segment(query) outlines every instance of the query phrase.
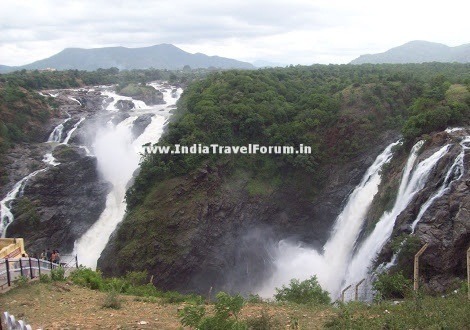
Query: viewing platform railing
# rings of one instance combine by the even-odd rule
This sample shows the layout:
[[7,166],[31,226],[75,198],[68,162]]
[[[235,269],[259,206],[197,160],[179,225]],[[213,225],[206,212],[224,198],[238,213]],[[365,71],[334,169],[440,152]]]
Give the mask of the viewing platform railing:
[[42,274],[50,274],[51,270],[62,266],[66,271],[72,268],[78,268],[78,263],[77,256],[67,255],[62,255],[60,263],[54,263],[46,260],[28,257],[0,259],[0,290],[10,287],[12,284],[22,276],[31,279],[37,278]]

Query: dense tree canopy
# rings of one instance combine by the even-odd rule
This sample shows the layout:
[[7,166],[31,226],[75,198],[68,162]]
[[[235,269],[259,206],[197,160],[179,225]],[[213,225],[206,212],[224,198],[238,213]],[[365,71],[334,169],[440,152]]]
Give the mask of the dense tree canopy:
[[230,155],[146,155],[143,159],[141,172],[127,196],[130,208],[142,201],[154,181],[185,174],[203,164],[226,164],[230,168],[245,169],[262,181],[282,182],[282,178],[296,172],[308,172],[311,179],[321,181],[321,169],[329,163],[347,161],[366,148],[370,147],[383,132],[389,130],[402,131],[406,139],[410,141],[422,134],[451,125],[469,122],[469,98],[470,64],[459,64],[430,63],[403,65],[328,65],[300,66],[252,71],[234,71],[218,72],[189,85],[179,102],[177,112],[159,144],[171,146],[176,144],[187,145],[198,144],[245,145],[249,143],[264,145],[307,145],[312,147],[312,155],[251,155],[234,157]]

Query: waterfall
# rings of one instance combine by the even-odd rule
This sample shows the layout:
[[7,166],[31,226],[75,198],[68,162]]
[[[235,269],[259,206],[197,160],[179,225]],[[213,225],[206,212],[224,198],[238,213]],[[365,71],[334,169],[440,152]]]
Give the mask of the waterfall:
[[[416,226],[428,208],[432,205],[434,201],[443,196],[448,190],[451,184],[455,181],[459,180],[463,176],[464,172],[464,159],[465,153],[470,147],[465,144],[470,143],[470,136],[466,136],[460,143],[461,151],[455,159],[452,165],[446,174],[444,181],[438,189],[421,207],[417,217],[413,222],[411,226],[412,233],[414,233]],[[457,131],[454,129],[452,132]]]
[[77,102],[80,106],[82,105],[80,101],[75,98],[71,96],[68,97],[68,98],[73,101]]
[[[162,134],[164,126],[170,114],[169,107],[175,104],[177,99],[171,97],[171,89],[163,91],[166,104],[149,107],[143,101],[137,101],[129,97],[120,96],[110,91],[103,92],[103,94],[114,99],[105,109],[111,112],[117,112],[115,105],[119,100],[129,100],[136,104],[136,110],[130,112],[131,116],[114,126],[111,121],[99,130],[92,145],[93,153],[98,161],[98,169],[105,179],[112,184],[112,188],[106,199],[106,206],[99,218],[82,237],[77,240],[74,245],[74,251],[78,256],[80,263],[88,267],[96,268],[96,263],[110,236],[124,217],[126,208],[125,195],[127,184],[131,179],[133,173],[138,167],[142,145],[148,142],[157,142]],[[134,122],[138,115],[150,112],[154,114],[151,121],[142,134],[133,141],[131,131]],[[157,83],[154,87],[163,88]]]
[[82,117],[78,122],[74,124],[73,128],[68,132],[66,137],[62,143],[63,144],[67,145],[71,137],[74,132],[78,127],[85,119],[85,117]]
[[[275,287],[280,287],[286,284],[293,278],[303,280],[316,275],[321,286],[328,291],[333,298],[337,297],[342,286],[356,283],[367,277],[374,260],[390,237],[397,217],[409,204],[419,191],[423,189],[430,173],[439,161],[450,150],[450,144],[441,147],[430,156],[417,163],[418,154],[425,141],[420,141],[413,146],[404,168],[397,194],[396,200],[391,210],[384,212],[371,232],[358,248],[356,248],[358,238],[363,226],[364,219],[381,182],[380,171],[383,165],[389,162],[392,156],[392,147],[398,143],[388,146],[367,171],[360,183],[350,195],[341,213],[337,218],[329,239],[320,252],[307,246],[286,240],[281,240],[274,249],[273,256],[275,269],[272,276],[257,292],[263,296],[268,297],[273,295]],[[413,230],[427,208],[449,188],[450,184],[462,176],[465,151],[469,148],[470,137],[465,137],[460,143],[462,150],[446,174],[444,181],[427,202],[422,205],[418,216],[412,226]],[[448,133],[459,130],[455,129]]]
[[0,201],[0,233],[2,238],[4,238],[6,234],[6,230],[9,224],[13,223],[14,217],[11,211],[11,204],[17,197],[21,197],[23,194],[24,188],[27,183],[29,179],[33,177],[39,173],[44,171],[47,169],[41,169],[33,172],[28,175],[19,181],[14,185],[12,190],[8,193],[4,199]]
[[[48,170],[45,168],[33,172],[23,178],[14,185],[11,191],[9,191],[4,199],[0,201],[0,233],[3,238],[6,234],[6,230],[9,224],[10,224],[14,221],[14,217],[11,211],[12,204],[15,199],[22,196],[25,187],[30,178],[34,177],[39,173]],[[48,138],[47,143],[53,142],[60,143],[63,134],[64,124],[73,118],[69,115],[65,120],[54,128]],[[59,164],[53,156],[51,151],[43,156],[43,162],[51,166],[57,166]],[[61,144],[68,144],[72,134],[85,119],[83,116],[67,134],[67,136]]]
[[440,159],[446,154],[449,149],[450,145],[445,145],[429,157],[414,166],[419,150],[423,144],[420,140],[413,148],[409,157],[403,173],[395,203],[391,211],[385,212],[380,218],[371,234],[363,242],[349,265],[345,283],[355,283],[366,277],[375,258],[391,235],[397,217],[408,205],[416,194],[418,192],[423,189],[430,172]]
[[396,142],[389,145],[376,159],[366,172],[360,183],[350,195],[344,208],[337,218],[330,238],[320,253],[314,249],[284,240],[280,241],[274,252],[274,259],[275,271],[271,278],[258,291],[262,296],[269,297],[273,295],[275,288],[288,283],[290,279],[295,278],[302,280],[306,279],[315,274],[322,287],[330,292],[333,296],[337,294],[345,274],[348,262],[350,260],[354,245],[360,233],[365,216],[379,187],[381,180],[380,171],[384,164],[388,163],[392,157],[392,149],[400,142]]
[[63,130],[64,128],[64,124],[70,120],[71,120],[71,117],[65,119],[62,123],[55,127],[54,129],[49,136],[47,142],[56,142],[60,143],[62,139]]

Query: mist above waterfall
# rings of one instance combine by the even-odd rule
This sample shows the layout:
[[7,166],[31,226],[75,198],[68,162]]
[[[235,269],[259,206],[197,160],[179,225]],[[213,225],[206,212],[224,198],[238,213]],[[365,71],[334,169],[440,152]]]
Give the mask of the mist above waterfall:
[[132,122],[103,128],[97,132],[95,143],[93,145],[93,152],[98,160],[98,169],[105,179],[112,184],[112,191],[107,195],[106,208],[98,220],[76,243],[76,254],[80,256],[80,263],[94,268],[99,254],[104,248],[107,242],[107,239],[95,239],[98,237],[109,237],[117,224],[121,220],[124,215],[126,206],[124,202],[126,184],[132,176],[133,171],[138,167],[139,158],[132,147],[131,142],[132,138],[130,129]]
[[[106,107],[110,119],[105,122],[101,121],[89,128],[89,136],[92,136],[91,152],[98,160],[98,169],[104,179],[112,184],[112,188],[106,199],[106,207],[100,217],[85,234],[75,242],[74,252],[78,255],[79,263],[95,269],[98,259],[110,236],[124,216],[126,209],[125,196],[127,185],[131,181],[133,173],[138,167],[143,144],[150,142],[155,143],[163,133],[163,129],[169,115],[169,106],[176,104],[177,97],[172,96],[172,88],[164,89],[164,99],[167,104],[154,106],[147,106],[144,102],[135,100],[129,97],[121,96],[108,90],[102,94],[114,98]],[[132,128],[138,116],[150,113],[152,114],[151,122],[136,139],[132,134]],[[131,113],[127,118],[119,120],[121,112],[116,109],[116,103],[120,100],[133,101],[137,109]],[[162,89],[160,84],[151,84],[155,89]]]
[[302,280],[306,279],[313,275],[317,276],[320,284],[334,296],[338,293],[355,243],[360,233],[366,213],[370,206],[374,196],[378,191],[378,187],[381,181],[380,171],[383,165],[389,162],[392,156],[392,148],[399,143],[397,142],[391,144],[380,154],[369,168],[360,183],[350,195],[346,204],[336,221],[330,237],[321,252],[307,246],[287,240],[281,240],[275,248],[274,255],[275,272],[259,291],[261,295],[268,297],[273,295],[275,288],[288,283],[290,279],[295,278]]
[[[433,152],[430,156],[418,161],[418,155],[424,143],[420,141],[413,146],[403,171],[395,202],[391,210],[384,212],[377,222],[372,232],[358,245],[358,239],[368,210],[378,189],[381,180],[380,170],[392,157],[392,145],[388,146],[367,171],[361,182],[350,195],[342,211],[336,220],[334,227],[328,240],[321,251],[316,250],[301,243],[290,240],[281,240],[275,247],[273,253],[274,272],[271,276],[258,291],[261,295],[268,297],[272,296],[275,288],[289,283],[292,278],[303,280],[316,275],[321,286],[328,291],[333,299],[337,298],[342,287],[357,283],[370,274],[374,260],[390,237],[397,217],[412,201],[414,196],[425,187],[429,174],[443,156],[447,154],[450,148],[450,143],[442,146]],[[441,196],[453,180],[459,179],[463,172],[463,159],[469,138],[465,137],[460,143],[462,150],[457,156],[445,175],[443,182],[423,205],[415,221],[412,225],[413,229],[425,211],[434,200]]]

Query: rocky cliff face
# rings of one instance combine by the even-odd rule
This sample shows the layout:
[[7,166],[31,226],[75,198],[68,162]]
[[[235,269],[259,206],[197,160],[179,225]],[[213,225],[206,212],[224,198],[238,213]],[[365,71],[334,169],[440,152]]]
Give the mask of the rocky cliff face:
[[386,145],[398,136],[391,134],[385,136],[375,147],[360,155],[350,163],[334,165],[325,170],[325,185],[312,195],[306,194],[309,184],[309,177],[298,179],[304,182],[304,189],[296,189],[294,185],[281,187],[272,193],[253,196],[247,190],[248,177],[240,174],[236,176],[223,166],[202,168],[186,176],[167,180],[154,189],[143,206],[132,211],[111,238],[98,263],[98,267],[107,275],[121,275],[130,270],[147,269],[154,279],[154,284],[160,288],[205,293],[211,288],[218,290],[251,292],[270,274],[272,267],[271,249],[280,239],[292,238],[320,249],[328,237],[328,233],[346,198],[360,180],[364,172]]
[[17,201],[14,210],[15,220],[8,228],[8,235],[14,237],[19,236],[25,238],[26,248],[30,253],[38,253],[47,247],[56,248],[64,252],[71,252],[75,241],[92,225],[104,210],[109,184],[99,177],[96,167],[96,159],[85,155],[84,151],[78,147],[59,146],[54,151],[53,155],[60,164],[36,175],[26,185],[23,196]]
[[[462,151],[461,143],[463,138],[470,135],[469,128],[451,133],[444,132],[433,134],[426,142],[418,159],[424,159],[444,145],[450,144],[449,152],[440,160],[430,174],[425,188],[419,192],[408,206],[397,218],[390,243],[384,248],[378,259],[378,263],[390,261],[392,253],[391,242],[399,237],[405,237],[411,234],[411,225],[417,218],[423,205],[434,196],[442,185],[451,182],[441,197],[435,198],[416,226],[413,236],[417,238],[418,242],[413,249],[402,252],[398,259],[397,269],[412,270],[412,257],[423,244],[428,243],[428,247],[420,259],[422,279],[425,284],[430,290],[441,292],[449,289],[460,279],[466,278],[466,251],[470,245],[470,196],[469,192],[470,182],[470,160],[467,149],[462,161],[464,170],[448,174],[456,158]],[[389,169],[386,179],[381,188],[381,193],[398,178],[404,165],[401,161],[392,162],[393,168]],[[469,146],[469,142],[463,145]]]
[[[49,91],[62,117],[54,118],[41,128],[43,143],[18,144],[7,156],[6,168],[11,182],[1,190],[5,194],[12,188],[13,184],[32,172],[41,169],[39,173],[29,179],[17,198],[12,204],[12,209],[15,219],[7,229],[7,236],[25,238],[26,248],[29,254],[38,253],[47,247],[56,248],[65,253],[72,251],[74,242],[96,221],[104,208],[109,186],[98,174],[95,157],[87,156],[84,149],[78,146],[89,143],[83,138],[86,134],[77,126],[81,118],[93,118],[101,108],[103,97],[99,91],[75,90]],[[69,145],[55,143],[44,143],[54,128],[63,122],[61,143],[73,129],[75,133],[68,143],[77,142]],[[58,165],[47,164],[44,160],[46,153],[51,153]]]

